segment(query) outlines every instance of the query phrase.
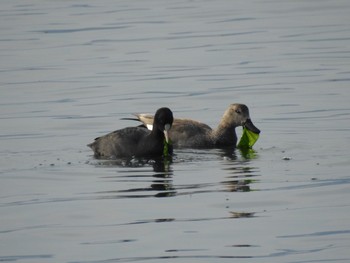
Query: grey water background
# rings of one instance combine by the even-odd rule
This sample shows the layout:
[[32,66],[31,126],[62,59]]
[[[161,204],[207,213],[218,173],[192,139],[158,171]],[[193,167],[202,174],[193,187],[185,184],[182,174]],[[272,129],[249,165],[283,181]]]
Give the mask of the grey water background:
[[[304,262],[350,262],[350,228],[350,124],[349,120],[350,108],[350,2],[346,0],[322,1],[301,0],[297,1],[223,1],[180,1],[107,1],[31,1],[1,0],[0,22],[0,262]],[[254,147],[255,153],[247,155],[237,150],[230,154],[217,150],[177,150],[173,163],[163,166],[150,163],[118,164],[94,160],[92,153],[86,146],[94,138],[113,130],[137,124],[130,121],[120,120],[136,112],[153,112],[161,106],[170,106],[175,116],[197,119],[215,127],[227,106],[237,102],[248,104],[254,124],[262,130],[260,138]]]

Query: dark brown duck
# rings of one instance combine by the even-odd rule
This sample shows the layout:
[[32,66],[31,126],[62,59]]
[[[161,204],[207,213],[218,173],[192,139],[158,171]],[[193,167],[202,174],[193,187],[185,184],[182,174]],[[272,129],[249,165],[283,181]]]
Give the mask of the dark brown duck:
[[[247,106],[243,104],[231,104],[224,113],[217,128],[213,129],[204,123],[189,119],[174,119],[172,128],[169,132],[169,137],[175,148],[210,148],[235,147],[237,143],[237,135],[235,129],[239,126],[244,126],[249,130],[256,133],[260,133],[260,131],[252,122],[249,114],[249,110]],[[150,129],[153,122],[153,115],[147,114],[136,114],[137,119]]]

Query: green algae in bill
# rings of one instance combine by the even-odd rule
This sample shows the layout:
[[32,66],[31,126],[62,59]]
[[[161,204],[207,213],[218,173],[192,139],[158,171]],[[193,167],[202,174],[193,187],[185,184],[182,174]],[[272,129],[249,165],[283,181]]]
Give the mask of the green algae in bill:
[[168,157],[170,155],[169,151],[169,147],[171,147],[171,143],[170,139],[167,143],[166,139],[164,139],[164,143],[163,154],[164,157]]
[[255,144],[259,137],[259,134],[251,131],[249,130],[245,127],[243,127],[243,132],[240,140],[237,146],[239,148],[252,148],[254,144]]

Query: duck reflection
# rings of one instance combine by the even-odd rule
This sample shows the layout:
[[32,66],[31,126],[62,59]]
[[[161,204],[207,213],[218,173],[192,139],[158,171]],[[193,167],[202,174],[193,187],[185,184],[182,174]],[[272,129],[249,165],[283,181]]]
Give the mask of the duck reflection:
[[[117,199],[124,198],[128,198],[171,197],[181,195],[186,195],[201,194],[211,192],[248,192],[253,191],[251,186],[259,180],[254,177],[260,176],[259,169],[252,164],[256,163],[253,160],[258,157],[257,153],[253,152],[248,153],[238,149],[221,149],[207,152],[205,150],[197,152],[185,152],[181,156],[181,158],[176,155],[172,157],[151,159],[139,159],[101,161],[98,165],[107,166],[118,166],[127,169],[118,169],[116,174],[110,174],[102,178],[120,183],[116,185],[117,190],[111,191],[99,192],[99,198],[113,198]],[[217,182],[204,181],[199,177],[197,182],[189,184],[175,184],[173,179],[174,175],[173,166],[185,162],[199,163],[205,160],[214,163],[218,165],[217,169],[225,172]],[[221,161],[217,162],[218,155]],[[191,168],[199,167],[195,165]]]
[[221,148],[219,152],[219,155],[224,158],[227,159],[234,160],[238,160],[240,155],[242,158],[242,160],[248,160],[246,161],[252,160],[258,158],[258,153],[252,148],[234,148],[228,147],[230,148]]
[[[102,178],[118,182],[129,183],[140,182],[140,180],[145,180],[152,183],[147,187],[141,187],[99,192],[96,194],[103,195],[99,198],[106,199],[133,198],[160,197],[167,197],[177,195],[173,183],[173,178],[172,180],[173,173],[171,165],[172,165],[172,157],[169,156],[165,158],[141,159],[128,159],[100,160],[95,166],[112,167],[132,168],[132,170],[119,170],[118,175],[109,176],[105,176]],[[147,169],[143,169],[142,168],[153,167],[153,173]]]
[[250,186],[250,184],[253,182],[250,180],[228,180],[220,183],[223,184],[226,190],[226,191],[233,192],[247,192],[251,191]]
[[152,182],[153,182],[150,187],[152,191],[159,192],[153,196],[158,197],[169,197],[174,196],[176,195],[176,191],[174,186],[173,185],[173,179],[172,181],[173,172],[171,168],[171,165],[172,161],[171,157],[166,157],[168,158],[163,158],[156,160],[153,164],[153,170],[157,173],[153,174],[153,178]]
[[259,180],[251,178],[259,176],[258,168],[251,166],[251,160],[258,158],[257,153],[252,149],[238,149],[231,150],[233,149],[221,149],[220,155],[222,156],[225,161],[223,164],[224,165],[222,169],[229,172],[230,175],[226,176],[227,180],[220,182],[225,187],[226,191],[233,192],[247,192],[251,191],[251,185]]

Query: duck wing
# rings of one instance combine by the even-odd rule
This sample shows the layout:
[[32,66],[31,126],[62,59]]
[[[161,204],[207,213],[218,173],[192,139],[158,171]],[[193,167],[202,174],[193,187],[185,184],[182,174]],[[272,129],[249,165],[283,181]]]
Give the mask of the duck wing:
[[[207,132],[212,130],[211,127],[205,124],[195,120],[187,119],[175,118],[172,125],[171,131],[188,132],[192,133],[194,132],[199,133],[197,132],[202,133]],[[129,118],[129,120],[136,120],[142,122],[144,126],[145,126],[150,130],[152,130],[153,126],[154,117],[152,114],[142,113],[140,114],[134,114],[136,118],[136,119]],[[126,119],[128,118],[123,118]]]
[[[172,142],[175,147],[202,147],[207,146],[211,144],[211,136],[212,130],[210,126],[201,122],[190,119],[175,118],[173,122],[172,126],[169,132],[169,136]],[[136,118],[130,120],[137,120],[141,122],[146,128],[151,130],[153,127],[153,114],[141,113],[143,114],[134,114]]]
[[117,130],[100,137],[96,138],[94,142],[88,145],[94,152],[95,157],[102,158],[130,157],[136,155],[139,150],[139,144],[151,133],[148,130],[140,127],[128,127],[123,129]]

